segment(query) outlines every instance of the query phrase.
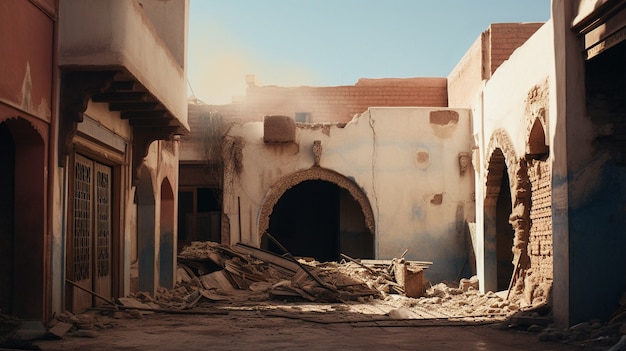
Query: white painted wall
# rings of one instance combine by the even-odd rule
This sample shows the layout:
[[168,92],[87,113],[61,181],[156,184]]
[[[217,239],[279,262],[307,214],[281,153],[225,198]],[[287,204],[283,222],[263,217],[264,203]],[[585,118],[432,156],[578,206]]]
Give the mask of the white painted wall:
[[[536,85],[541,85],[547,80],[550,93],[550,104],[548,114],[548,125],[549,129],[553,128],[550,116],[556,116],[554,69],[555,62],[553,44],[553,23],[549,21],[544,25],[523,45],[514,52],[509,59],[502,64],[485,84],[482,94],[472,106],[475,119],[473,125],[473,132],[480,150],[476,155],[478,159],[474,162],[481,165],[476,169],[476,217],[477,221],[476,246],[476,262],[481,291],[485,291],[485,271],[484,254],[485,250],[484,233],[484,205],[487,170],[487,156],[489,140],[496,130],[500,129],[505,130],[512,142],[518,158],[524,156],[527,135],[526,130],[526,103],[529,91]],[[546,129],[546,134],[551,133]]]
[[[444,126],[430,124],[430,112],[447,109],[429,108],[372,108],[355,118],[343,128],[329,126],[326,134],[323,128],[311,129],[296,128],[296,144],[275,145],[263,143],[263,123],[252,122],[232,127],[227,137],[242,138],[245,143],[243,150],[243,170],[240,175],[225,179],[226,190],[232,185],[232,191],[224,194],[224,212],[230,220],[231,243],[239,241],[258,246],[258,217],[265,198],[273,185],[282,177],[312,167],[314,162],[312,150],[313,140],[321,140],[323,149],[320,166],[335,171],[356,182],[366,195],[374,212],[375,222],[375,253],[377,259],[388,259],[399,256],[408,248],[407,259],[434,261],[426,276],[433,281],[454,280],[464,265],[467,254],[467,234],[465,230],[465,220],[474,221],[474,174],[470,165],[464,176],[460,174],[458,156],[460,152],[470,152],[473,144],[469,110],[457,109],[458,122]],[[427,152],[430,159],[426,162],[418,162],[417,152]],[[241,237],[239,239],[238,196],[241,202]],[[430,202],[437,193],[442,195],[441,205],[435,205]]]

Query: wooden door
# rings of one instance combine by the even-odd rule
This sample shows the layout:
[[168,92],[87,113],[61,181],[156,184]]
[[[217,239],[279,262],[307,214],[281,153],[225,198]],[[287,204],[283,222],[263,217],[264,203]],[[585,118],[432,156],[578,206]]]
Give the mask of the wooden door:
[[[94,259],[93,282],[93,290],[100,295],[110,299],[111,295],[111,190],[111,179],[112,173],[110,167],[95,162],[96,175],[94,184],[96,197],[94,205],[95,214],[94,229],[94,246],[93,255]],[[103,299],[96,299],[93,303],[97,305],[104,303]]]
[[[76,154],[74,164],[72,204],[72,235],[69,243],[68,272],[68,278],[78,285],[110,299],[111,292],[111,168],[89,159],[81,155]],[[85,291],[74,287],[68,293],[69,307],[74,313],[104,302]]]

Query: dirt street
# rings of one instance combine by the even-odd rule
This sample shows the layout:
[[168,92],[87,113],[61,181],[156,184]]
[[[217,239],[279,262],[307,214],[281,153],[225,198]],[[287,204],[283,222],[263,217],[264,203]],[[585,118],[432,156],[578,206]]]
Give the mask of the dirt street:
[[81,329],[71,331],[61,340],[49,340],[35,342],[43,350],[278,350],[482,350],[576,350],[591,349],[555,342],[541,342],[537,334],[502,327],[502,323],[487,320],[438,318],[406,319],[400,310],[394,310],[384,313],[386,306],[376,303],[334,304],[322,304],[275,302],[259,302],[242,304],[218,303],[208,308],[196,308],[194,312],[203,314],[175,314],[131,311],[102,313],[94,311],[77,317],[84,322]]

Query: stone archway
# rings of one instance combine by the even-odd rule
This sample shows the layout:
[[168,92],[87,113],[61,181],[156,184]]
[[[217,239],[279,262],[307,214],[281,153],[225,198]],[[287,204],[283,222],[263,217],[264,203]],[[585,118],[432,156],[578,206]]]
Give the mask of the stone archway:
[[40,319],[45,315],[46,243],[45,229],[47,216],[45,210],[46,186],[46,154],[45,137],[35,126],[25,119],[19,117],[0,121],[0,168],[2,172],[0,186],[0,263],[3,267],[0,273],[0,309],[23,319]]
[[485,281],[485,289],[494,291],[499,290],[505,290],[509,287],[507,280],[512,280],[523,289],[522,271],[528,266],[529,262],[527,251],[529,233],[530,185],[528,178],[527,164],[525,160],[518,158],[510,138],[505,130],[496,130],[491,137],[487,151],[486,189],[484,203]]
[[[281,212],[285,204],[278,201],[291,201],[297,202],[307,201],[306,197],[313,198],[310,194],[316,191],[328,193],[337,190],[334,200],[328,200],[330,206],[340,205],[332,202],[353,203],[352,208],[356,208],[360,211],[362,226],[371,241],[369,251],[365,256],[374,257],[374,237],[375,231],[373,211],[365,194],[358,185],[348,178],[334,171],[318,167],[312,168],[283,177],[269,190],[262,205],[259,220],[259,236],[270,228],[270,219],[276,207]],[[292,200],[294,196],[305,197],[296,201]],[[344,250],[340,242],[337,246]],[[274,216],[280,216],[277,212]],[[337,238],[338,242],[342,240]],[[342,245],[345,247],[350,245]]]

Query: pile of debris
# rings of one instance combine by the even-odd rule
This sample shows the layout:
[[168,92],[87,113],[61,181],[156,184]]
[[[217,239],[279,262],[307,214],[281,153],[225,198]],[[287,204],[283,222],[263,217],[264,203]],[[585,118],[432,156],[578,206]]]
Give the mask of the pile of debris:
[[240,291],[246,291],[248,300],[270,298],[282,300],[295,299],[302,299],[314,302],[339,302],[352,301],[367,297],[381,297],[389,293],[405,294],[407,290],[418,298],[423,292],[423,271],[431,262],[407,262],[402,259],[387,261],[370,261],[368,265],[344,255],[344,261],[322,263],[312,260],[296,259],[290,256],[280,256],[265,250],[239,243],[231,247],[213,242],[194,242],[182,250],[178,257],[177,281],[175,290],[160,289],[157,300],[150,302],[165,303],[170,307],[175,307],[189,308],[202,298],[213,301],[234,300]]

